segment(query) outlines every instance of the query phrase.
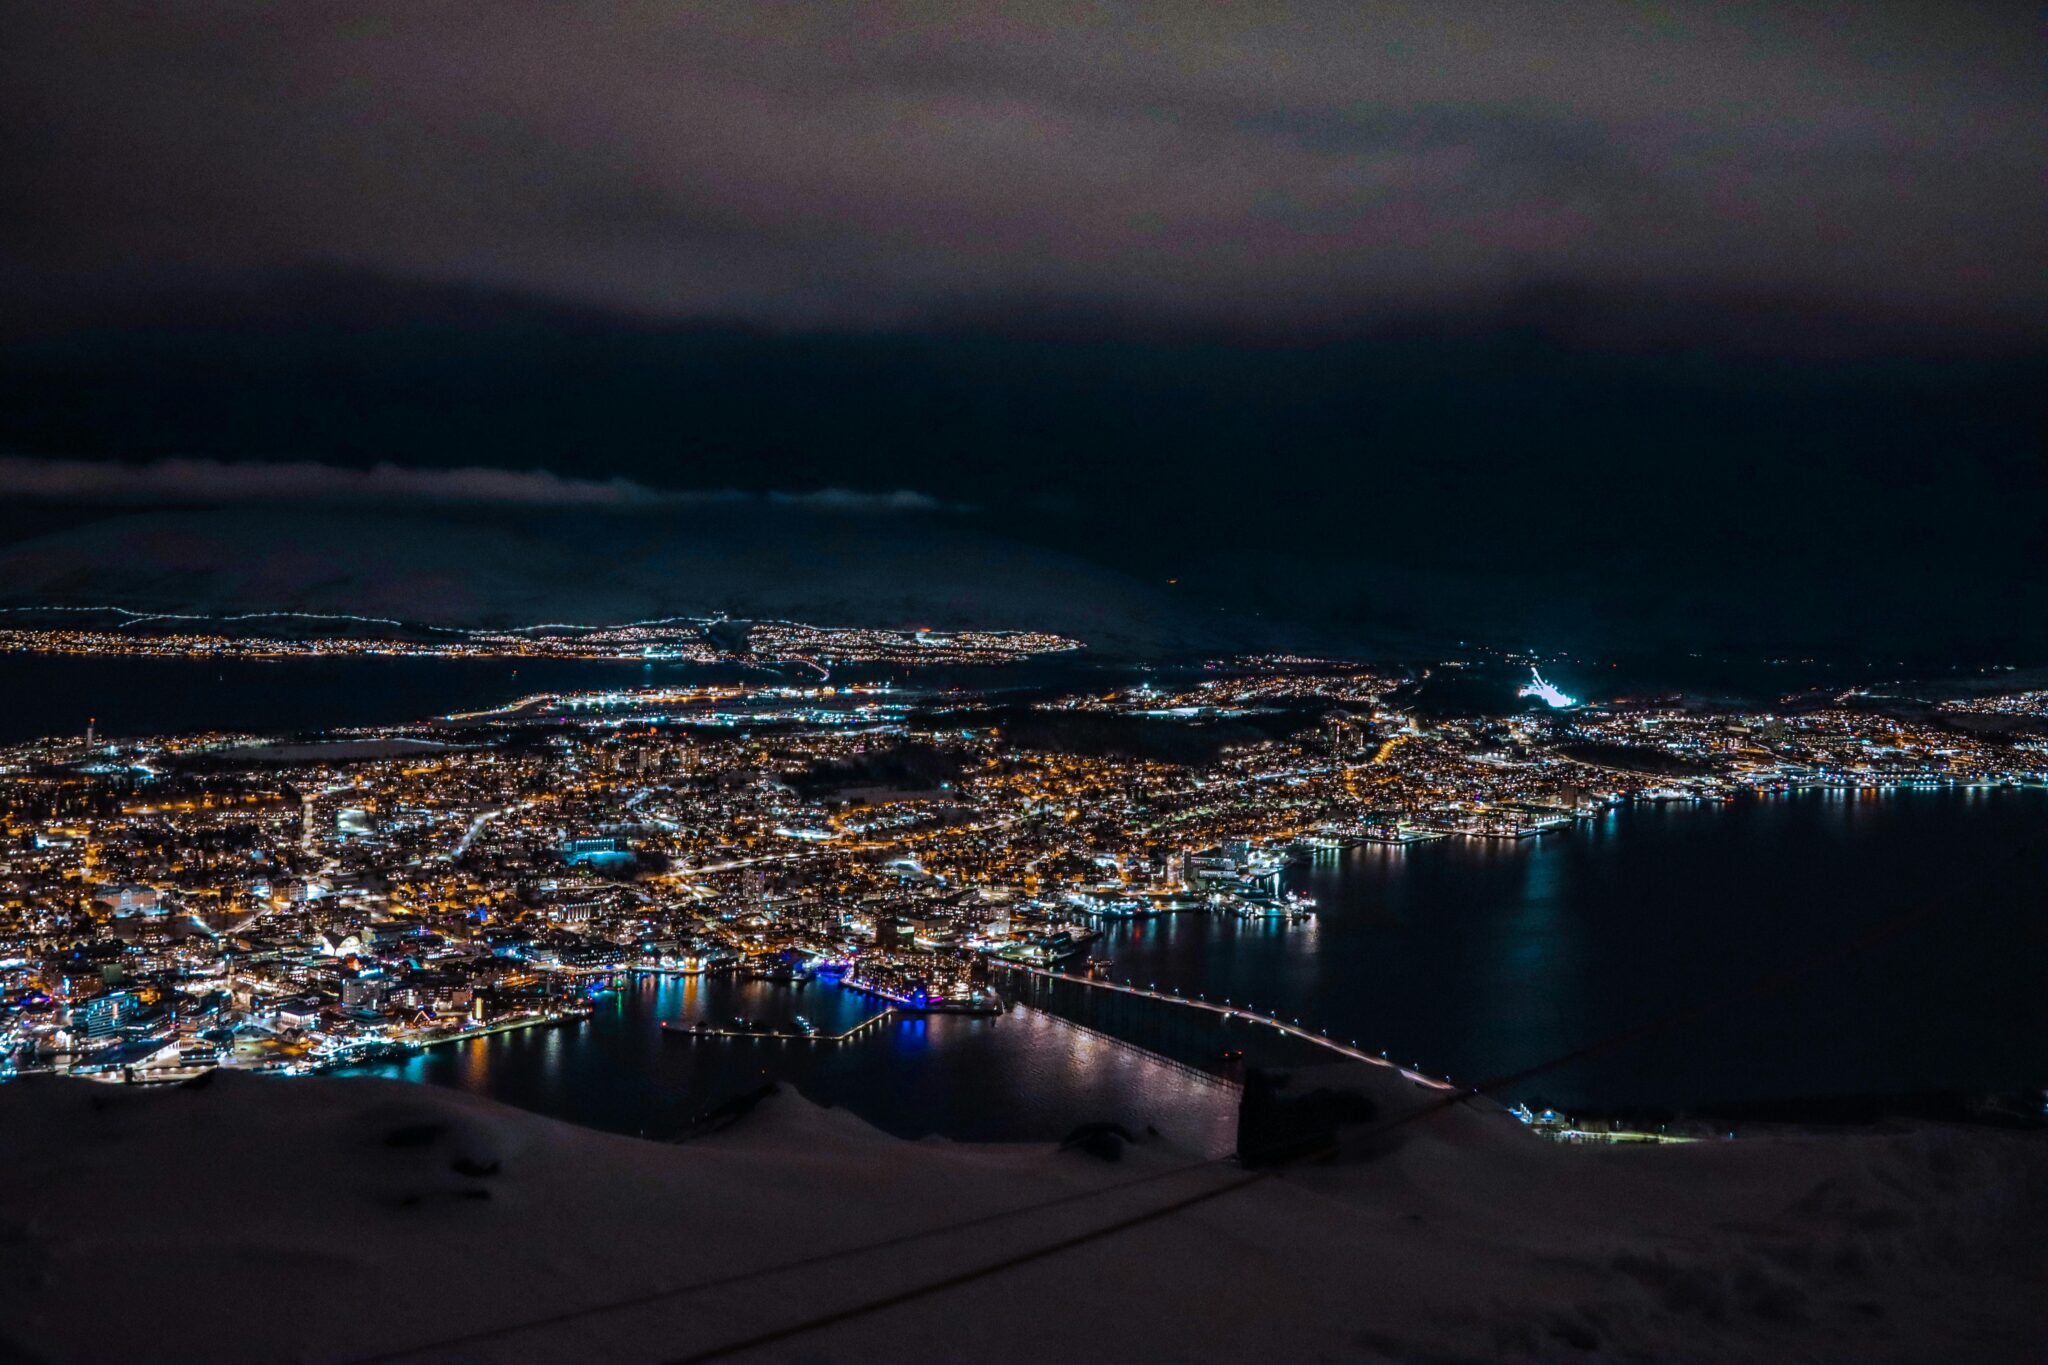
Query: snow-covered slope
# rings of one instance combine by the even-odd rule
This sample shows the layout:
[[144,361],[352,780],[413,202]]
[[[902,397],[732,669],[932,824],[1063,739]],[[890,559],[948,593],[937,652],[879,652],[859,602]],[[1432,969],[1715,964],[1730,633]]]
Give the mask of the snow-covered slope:
[[[225,1075],[206,1088],[147,1093],[55,1080],[0,1087],[0,1360],[345,1361],[426,1344],[415,1360],[674,1360],[928,1284],[1242,1180],[1242,1172],[1173,1147],[1170,1133],[1114,1163],[1043,1147],[905,1143],[783,1092],[729,1131],[677,1147],[590,1132],[457,1093],[368,1080],[268,1081]],[[2048,1144],[2022,1134],[1919,1128],[1643,1149],[1564,1149],[1537,1142],[1491,1107],[1461,1107],[1355,1141],[1342,1162],[1295,1169],[1015,1267],[766,1344],[737,1359],[1247,1360],[1532,1358],[2038,1360],[2048,1321],[2038,1290],[2048,1279]],[[558,1316],[585,1306],[712,1280],[727,1283],[583,1317]],[[875,1246],[906,1232],[984,1219],[942,1236]],[[529,1329],[441,1345],[476,1331],[553,1318]],[[1421,1101],[1363,1076],[1394,1107]],[[732,1277],[809,1257],[778,1274]]]

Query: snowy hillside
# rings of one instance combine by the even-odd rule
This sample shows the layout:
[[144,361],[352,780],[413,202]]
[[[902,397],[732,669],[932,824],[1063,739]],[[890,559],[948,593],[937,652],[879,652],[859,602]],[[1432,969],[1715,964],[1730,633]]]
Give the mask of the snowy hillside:
[[[1244,1181],[1242,1171],[1154,1140],[1113,1162],[1045,1147],[902,1142],[784,1091],[728,1131],[675,1147],[586,1131],[456,1093],[367,1080],[268,1081],[224,1074],[205,1088],[148,1092],[53,1080],[0,1087],[0,1361],[341,1361],[370,1357],[417,1360],[674,1360],[770,1334],[738,1359],[1246,1360],[1251,1359],[2036,1360],[2048,1332],[2047,1143],[2020,1134],[1923,1128],[1634,1149],[1555,1147],[1480,1102],[1358,1138],[1341,1162],[1289,1170],[1007,1269],[786,1336],[791,1325],[892,1297]],[[1424,1098],[1379,1072],[1355,1076],[1393,1113]],[[602,1313],[563,1317],[591,1305],[652,1296]],[[909,1241],[900,1235],[972,1220],[974,1225]]]

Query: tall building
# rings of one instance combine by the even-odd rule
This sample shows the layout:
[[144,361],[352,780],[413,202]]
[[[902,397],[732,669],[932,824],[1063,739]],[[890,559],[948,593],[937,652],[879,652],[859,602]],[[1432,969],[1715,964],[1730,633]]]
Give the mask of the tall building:
[[73,1009],[74,1030],[89,1039],[98,1040],[112,1036],[139,1011],[140,1002],[132,991],[118,990],[90,1000]]

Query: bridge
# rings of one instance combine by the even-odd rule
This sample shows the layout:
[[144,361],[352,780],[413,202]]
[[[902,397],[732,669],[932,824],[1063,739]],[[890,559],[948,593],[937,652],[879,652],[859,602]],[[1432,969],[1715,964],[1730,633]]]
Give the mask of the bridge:
[[1290,1021],[1227,1003],[1188,998],[1165,991],[1047,969],[993,958],[990,965],[1033,977],[1180,1006],[1270,1028],[1332,1052],[1346,1059],[1392,1069],[1403,1077],[1423,1086],[1448,1093],[1459,1088],[1447,1079],[1428,1076],[1363,1050],[1354,1044],[1349,1045]]

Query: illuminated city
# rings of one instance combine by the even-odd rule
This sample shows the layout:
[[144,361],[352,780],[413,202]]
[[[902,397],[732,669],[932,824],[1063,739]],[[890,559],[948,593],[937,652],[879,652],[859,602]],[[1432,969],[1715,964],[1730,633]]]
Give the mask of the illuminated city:
[[[331,633],[295,637],[235,633],[251,624],[247,617],[193,618],[194,624],[217,624],[230,630],[162,633],[146,629],[166,619],[162,615],[110,608],[86,613],[109,621],[103,628],[0,629],[0,652],[158,658],[513,658],[583,660],[637,660],[710,664],[746,661],[801,663],[825,670],[831,663],[966,664],[991,663],[1075,650],[1080,643],[1054,634],[1023,631],[884,629],[819,626],[783,621],[755,622],[679,618],[608,627],[549,624],[498,630],[413,627],[408,636]],[[402,621],[279,613],[261,616],[264,625],[406,629]],[[76,620],[78,608],[29,614]]]
[[1521,689],[1546,709],[1486,717],[1427,717],[1403,707],[1425,669],[1254,658],[1216,661],[1131,686],[1048,697],[1028,708],[1048,720],[1096,714],[1183,728],[1256,715],[1285,722],[1277,736],[1225,744],[1198,762],[1081,753],[1054,732],[1015,738],[1014,702],[969,691],[882,685],[725,685],[532,696],[495,708],[298,742],[235,734],[41,740],[0,753],[6,839],[0,989],[14,1003],[0,1036],[6,1073],[53,1071],[126,1080],[192,1076],[214,1066],[303,1074],[379,1054],[574,1017],[597,991],[632,973],[781,972],[826,977],[905,1010],[1001,1010],[1007,964],[1081,969],[1106,922],[1194,913],[1289,923],[1314,919],[1315,901],[1281,885],[1288,862],[1355,845],[1550,837],[1628,803],[1739,801],[1806,791],[2011,788],[2048,782],[2048,739],[2034,730],[1982,735],[1944,723],[1954,709],[1891,710],[1821,697],[1779,712],[1633,704],[1573,705],[1542,679]]
[[2029,5],[1442,4],[811,0],[792,5],[47,0],[7,5],[0,48],[0,1252],[0,1365],[1349,1365],[2040,1364],[2048,1330],[2048,271],[2048,27]]

